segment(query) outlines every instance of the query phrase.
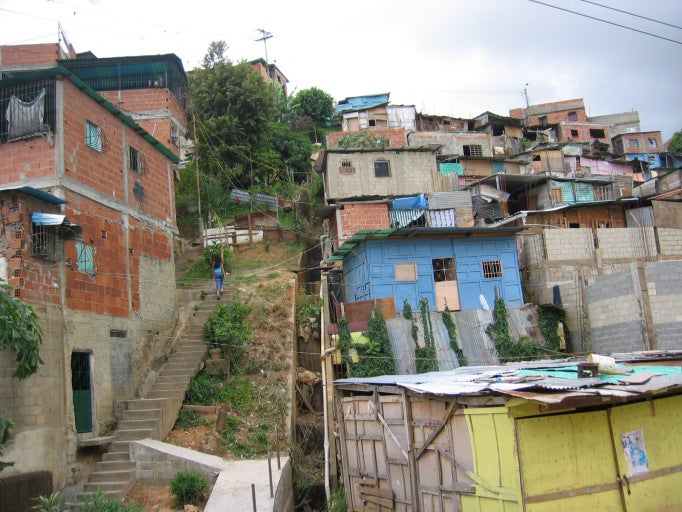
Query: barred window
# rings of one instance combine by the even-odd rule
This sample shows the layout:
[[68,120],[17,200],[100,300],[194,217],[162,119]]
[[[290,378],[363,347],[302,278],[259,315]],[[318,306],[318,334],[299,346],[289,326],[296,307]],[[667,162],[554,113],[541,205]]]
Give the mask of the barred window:
[[417,280],[417,268],[416,263],[395,263],[395,269],[396,281],[404,282],[407,281],[412,282]]
[[98,152],[102,153],[102,131],[100,127],[90,121],[86,120],[85,131],[85,138],[86,146]]
[[51,262],[55,262],[61,260],[61,252],[62,244],[58,234],[58,226],[46,225],[32,224],[32,244],[31,255],[35,257],[41,258]]
[[454,258],[448,257],[450,258],[438,258],[432,259],[433,276],[435,282],[452,281],[456,280],[456,276]]
[[146,164],[143,153],[137,149],[132,146],[129,146],[129,166],[128,164],[130,170],[139,174],[145,174],[147,169],[146,168]]
[[488,279],[503,278],[503,273],[502,264],[501,260],[482,260],[483,279]]

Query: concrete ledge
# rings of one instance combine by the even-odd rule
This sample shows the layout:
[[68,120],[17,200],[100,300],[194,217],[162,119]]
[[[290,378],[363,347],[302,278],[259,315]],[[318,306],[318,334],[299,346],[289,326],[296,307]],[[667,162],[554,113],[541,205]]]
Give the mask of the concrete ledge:
[[196,451],[151,439],[130,442],[130,453],[131,461],[135,464],[137,480],[146,484],[159,486],[168,484],[178,472],[196,471],[205,476],[209,482],[213,483],[221,471],[227,467],[228,462],[219,457],[202,453]]

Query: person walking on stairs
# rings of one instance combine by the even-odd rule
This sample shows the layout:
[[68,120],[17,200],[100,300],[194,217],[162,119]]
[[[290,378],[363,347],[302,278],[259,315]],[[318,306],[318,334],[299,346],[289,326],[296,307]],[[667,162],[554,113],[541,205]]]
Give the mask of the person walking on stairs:
[[213,267],[213,272],[215,283],[216,299],[220,301],[223,293],[225,273],[224,269],[223,260],[223,250],[221,246],[220,254],[216,254],[214,258]]

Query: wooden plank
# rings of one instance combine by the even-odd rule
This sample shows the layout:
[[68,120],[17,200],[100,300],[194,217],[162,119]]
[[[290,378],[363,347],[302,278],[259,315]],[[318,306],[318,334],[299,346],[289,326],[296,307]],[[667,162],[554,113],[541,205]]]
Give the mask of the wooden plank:
[[360,492],[360,496],[361,500],[371,503],[377,504],[377,505],[391,509],[393,508],[393,500],[380,497],[374,496],[365,492]]
[[392,500],[393,498],[393,489],[382,489],[374,487],[366,486],[361,483],[357,485],[361,486],[360,492],[369,495],[375,496]]
[[437,437],[454,413],[456,409],[457,405],[457,401],[453,400],[448,407],[445,416],[439,423],[438,427],[433,430],[420,449],[416,452],[415,457],[418,460],[420,457],[428,447],[431,442]]

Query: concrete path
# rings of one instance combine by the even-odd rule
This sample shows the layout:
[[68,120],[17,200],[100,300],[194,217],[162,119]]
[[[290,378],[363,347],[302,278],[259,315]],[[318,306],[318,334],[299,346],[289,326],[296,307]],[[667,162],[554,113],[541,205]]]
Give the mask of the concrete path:
[[[271,497],[268,468],[268,459],[260,460],[224,461],[227,467],[221,471],[214,485],[212,492],[204,510],[206,512],[242,511],[247,512],[254,510],[262,512],[275,510],[275,498]],[[287,469],[288,457],[280,456],[280,463],[281,469],[277,470],[277,456],[272,456],[271,460],[273,487],[273,495],[276,494],[278,485],[282,476],[283,470]],[[255,490],[256,508],[253,507],[252,484],[255,484]]]

